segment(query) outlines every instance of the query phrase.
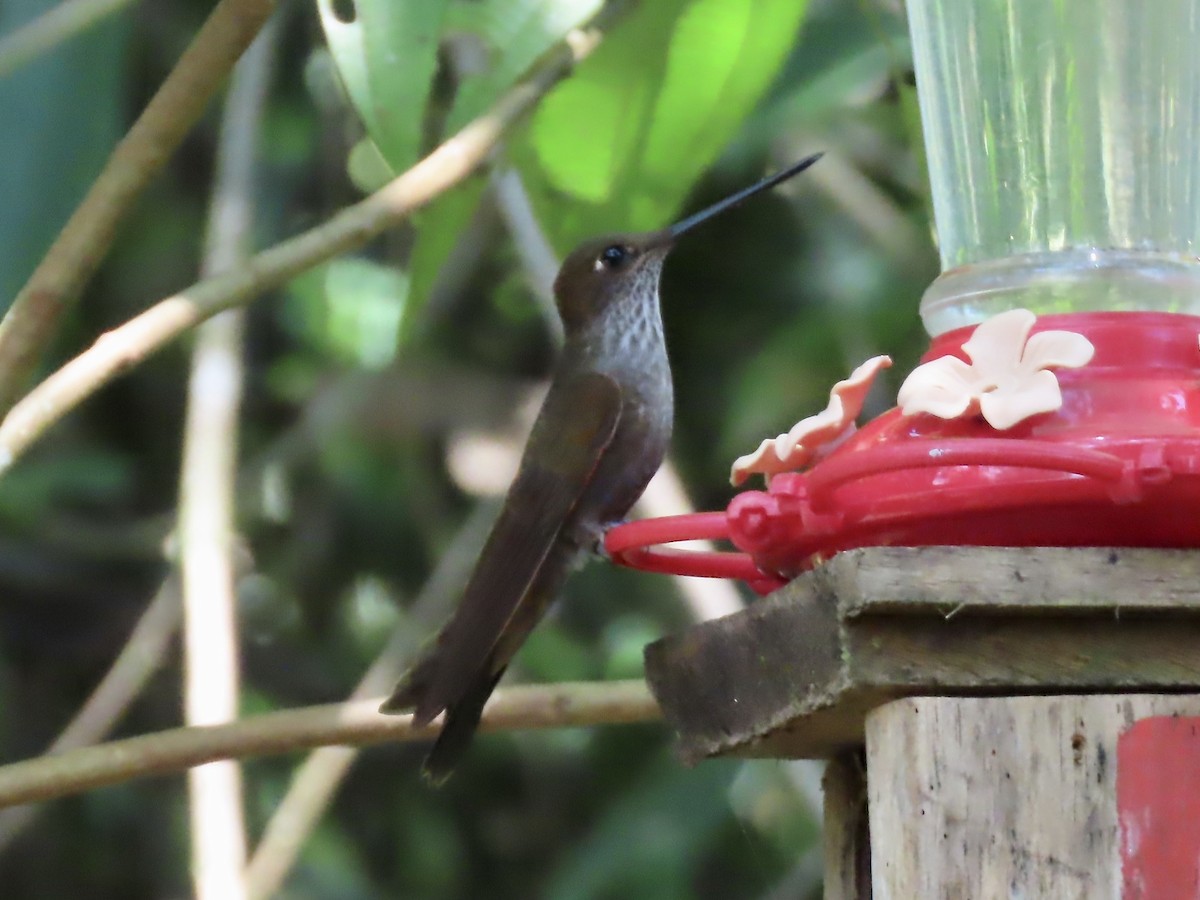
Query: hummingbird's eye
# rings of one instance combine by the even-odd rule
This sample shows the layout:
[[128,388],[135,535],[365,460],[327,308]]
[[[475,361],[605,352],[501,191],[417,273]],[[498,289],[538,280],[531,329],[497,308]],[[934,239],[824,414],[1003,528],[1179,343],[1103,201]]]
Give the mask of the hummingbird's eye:
[[626,261],[630,254],[627,248],[617,245],[612,245],[603,250],[600,256],[600,262],[606,267],[611,269],[618,267]]

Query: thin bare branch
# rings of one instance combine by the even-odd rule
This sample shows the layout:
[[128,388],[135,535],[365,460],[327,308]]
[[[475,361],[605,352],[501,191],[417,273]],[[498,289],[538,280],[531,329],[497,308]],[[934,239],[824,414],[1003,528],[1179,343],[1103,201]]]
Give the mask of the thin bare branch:
[[[187,725],[218,724],[236,719],[240,696],[239,647],[236,610],[235,521],[238,431],[244,373],[243,356],[244,311],[232,309],[207,321],[198,331],[189,380],[180,491],[179,526],[184,618],[184,712]],[[257,149],[278,21],[261,32],[234,70],[221,128],[203,266],[205,274],[214,275],[230,270],[246,258],[253,230]],[[238,900],[245,897],[244,871],[247,853],[241,770],[235,761],[222,761],[190,770],[188,779],[193,888],[198,900]]]
[[559,261],[538,221],[524,184],[518,172],[511,168],[493,170],[491,181],[491,188],[506,228],[512,237],[533,296],[538,304],[544,322],[556,346],[561,346],[565,336],[553,293],[553,285],[559,266]]
[[[359,749],[350,747],[323,747],[313,751],[295,773],[285,795],[273,812],[247,869],[245,879],[247,896],[252,900],[265,900],[276,895],[305,842],[334,796],[338,787],[358,756]],[[415,643],[414,635],[443,616],[446,608],[462,590],[471,567],[480,552],[497,513],[498,503],[480,503],[440,558],[436,567],[409,608],[409,613],[355,689],[351,699],[360,700],[390,690],[398,679]]]
[[[893,259],[910,265],[913,260],[927,259],[931,247],[928,235],[917,222],[907,215],[895,199],[882,189],[857,165],[840,152],[833,150],[824,152],[821,165],[812,169],[812,176],[804,186],[794,184],[784,189],[795,194],[812,188],[822,193],[863,231],[865,235]],[[817,147],[811,139],[804,138],[786,147],[785,160],[805,155]]]
[[5,77],[65,41],[86,30],[101,20],[119,11],[130,4],[132,0],[65,0],[0,39],[0,78]]
[[[386,716],[377,712],[383,695],[368,700],[318,706],[261,715],[218,726],[179,728],[0,766],[0,807],[45,800],[146,777],[171,773],[221,759],[241,759],[293,752],[331,745],[361,746],[391,741],[421,741],[436,735],[441,720],[419,728],[413,727],[410,715]],[[483,714],[481,732],[656,722],[662,715],[643,680],[517,686],[496,691]]]
[[[115,661],[82,707],[46,751],[53,754],[93,744],[108,734],[161,665],[182,618],[178,577],[170,574],[145,610]],[[34,805],[24,805],[0,811],[0,853],[26,827],[33,821],[41,807]]]
[[596,43],[595,35],[588,40],[572,40],[552,54],[532,77],[510,91],[494,107],[376,193],[337,214],[326,223],[264,251],[234,271],[208,278],[165,300],[97,340],[93,346],[63,366],[22,399],[0,423],[0,473],[7,469],[48,427],[105,384],[202,321],[226,309],[241,305],[326,259],[362,245],[385,230],[407,219],[412,213],[477,170],[501,136]]
[[244,875],[245,895],[249,900],[264,900],[276,896],[309,836],[316,827],[360,753],[359,747],[328,746],[319,748],[311,752],[294,774],[284,797],[273,811],[265,832],[252,857]]
[[0,322],[0,410],[7,411],[33,371],[66,312],[108,251],[120,220],[195,123],[239,57],[254,38],[275,6],[274,0],[221,0],[144,111],[115,149],[98,178]]

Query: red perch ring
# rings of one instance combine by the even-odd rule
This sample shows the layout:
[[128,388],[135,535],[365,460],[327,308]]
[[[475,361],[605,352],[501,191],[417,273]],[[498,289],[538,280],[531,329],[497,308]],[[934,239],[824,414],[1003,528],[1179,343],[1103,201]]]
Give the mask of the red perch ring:
[[[763,593],[843,550],[867,546],[1103,546],[1198,547],[1200,537],[1200,317],[1170,313],[1110,312],[1039,317],[1032,332],[1061,329],[1083,334],[1096,347],[1092,362],[1081,368],[1056,372],[1064,400],[1060,410],[1035,416],[999,432],[977,415],[945,420],[923,413],[905,416],[895,408],[873,420],[807,472],[775,475],[766,490],[742,492],[721,512],[643,520],[612,528],[605,537],[606,549],[617,562],[649,571],[741,579]],[[924,362],[950,354],[965,359],[961,347],[973,330],[966,327],[935,338]],[[731,541],[739,552],[685,551],[660,545],[699,538]]]

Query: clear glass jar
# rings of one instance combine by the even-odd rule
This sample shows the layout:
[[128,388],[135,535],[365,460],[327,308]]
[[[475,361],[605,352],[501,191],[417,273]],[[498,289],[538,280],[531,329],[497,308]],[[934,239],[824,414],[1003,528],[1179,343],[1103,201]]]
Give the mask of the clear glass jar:
[[927,329],[934,336],[1020,305],[1039,313],[1093,310],[1149,310],[1200,313],[1200,0],[907,0],[943,273],[922,299],[921,313]]

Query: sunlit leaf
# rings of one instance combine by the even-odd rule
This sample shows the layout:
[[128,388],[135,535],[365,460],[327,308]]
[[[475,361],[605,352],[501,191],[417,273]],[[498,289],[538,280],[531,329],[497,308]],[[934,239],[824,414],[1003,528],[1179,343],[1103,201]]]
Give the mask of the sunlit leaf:
[[[453,133],[484,112],[568,32],[591,18],[601,5],[600,0],[488,0],[454,6],[446,27],[460,39],[469,34],[477,40],[483,63],[476,70],[459,72],[460,83],[444,127],[445,134]],[[439,198],[413,221],[418,233],[411,260],[412,284],[410,314],[405,321],[411,323],[425,302],[437,276],[463,230],[470,221],[482,195],[482,179]]]
[[407,169],[418,158],[422,145],[424,114],[437,68],[439,43],[447,0],[317,0],[321,21],[336,64],[350,99],[364,122],[367,131],[392,169],[397,172]]
[[714,161],[772,81],[791,45],[806,4],[785,0],[664,0],[641,7],[617,28],[571,79],[555,90],[539,108],[519,147],[518,158],[532,197],[557,249],[565,253],[585,236],[608,230],[645,229],[661,226],[674,214],[698,176]]
[[474,72],[460,73],[462,79],[446,124],[446,132],[454,132],[482,113],[505,91],[524,75],[533,64],[571,30],[586,22],[602,5],[601,0],[486,0],[480,3],[467,3],[455,8],[460,14],[454,18],[454,25],[477,36],[482,44],[487,63]]
[[543,177],[549,188],[596,205],[608,202],[619,183],[624,191],[631,188],[628,179],[650,128],[655,98],[665,66],[665,43],[687,0],[664,0],[642,6],[617,28],[569,80],[550,93],[536,111],[529,133],[538,168],[529,175]]

